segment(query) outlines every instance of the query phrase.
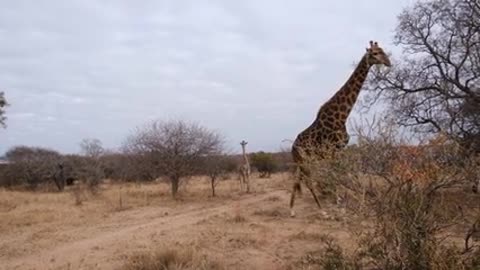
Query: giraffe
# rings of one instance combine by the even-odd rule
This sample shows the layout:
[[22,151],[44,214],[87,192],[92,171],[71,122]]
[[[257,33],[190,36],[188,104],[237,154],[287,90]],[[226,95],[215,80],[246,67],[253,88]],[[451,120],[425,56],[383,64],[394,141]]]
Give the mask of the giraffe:
[[244,164],[241,165],[240,170],[240,183],[241,191],[243,191],[244,187],[245,184],[246,186],[246,192],[249,193],[250,191],[250,178],[251,170],[247,154],[246,153],[246,146],[248,142],[244,140],[242,140],[240,144],[242,147],[242,153],[244,161]]
[[296,192],[301,192],[301,183],[304,183],[310,191],[318,207],[321,207],[318,198],[315,193],[311,182],[308,178],[310,173],[306,166],[309,158],[323,159],[329,156],[334,158],[335,152],[345,147],[350,139],[346,129],[346,121],[356,101],[360,91],[372,65],[384,65],[390,68],[391,64],[389,58],[377,42],[370,41],[370,47],[366,48],[366,52],[348,79],[338,91],[322,106],[321,106],[313,123],[297,135],[292,147],[291,151],[296,170],[294,183],[290,201],[290,215],[294,218],[295,212],[293,209]]

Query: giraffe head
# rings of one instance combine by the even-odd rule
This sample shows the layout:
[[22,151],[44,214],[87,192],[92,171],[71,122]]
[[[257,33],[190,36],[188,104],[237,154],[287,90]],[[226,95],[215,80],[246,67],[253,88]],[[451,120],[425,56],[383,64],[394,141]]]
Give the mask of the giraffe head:
[[242,147],[246,146],[248,142],[247,142],[244,140],[243,140],[239,143],[243,146]]
[[370,47],[366,49],[366,53],[367,61],[369,65],[382,65],[382,64],[390,68],[391,64],[391,63],[389,58],[382,48],[378,45],[378,42],[370,41]]

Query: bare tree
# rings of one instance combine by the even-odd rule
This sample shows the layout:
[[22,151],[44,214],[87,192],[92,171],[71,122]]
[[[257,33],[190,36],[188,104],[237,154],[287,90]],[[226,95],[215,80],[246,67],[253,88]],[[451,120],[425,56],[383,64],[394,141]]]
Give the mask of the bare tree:
[[366,95],[367,106],[382,98],[387,102],[399,124],[403,126],[412,127],[414,131],[430,134],[442,131],[462,141],[464,145],[479,152],[480,148],[480,5],[478,1],[472,0],[429,0],[419,2],[413,6],[406,9],[399,15],[395,38],[395,43],[403,48],[403,53],[390,70],[376,71],[369,85],[370,93]]
[[86,181],[89,186],[93,191],[93,188],[97,187],[101,180],[104,176],[104,172],[102,164],[101,157],[105,152],[105,151],[100,140],[95,138],[84,138],[80,143],[81,151],[87,159],[85,166],[84,165],[80,174],[82,178]]
[[216,197],[216,191],[215,189],[220,179],[228,173],[234,171],[237,166],[236,162],[230,157],[224,154],[213,154],[205,156],[202,160],[201,172],[206,175],[210,178],[211,189],[212,193],[212,197]]
[[216,132],[210,130],[195,123],[178,120],[163,121],[159,120],[155,120],[142,127],[137,128],[135,132],[127,138],[123,146],[124,151],[128,154],[140,156],[150,161],[152,172],[156,177],[165,176],[170,180],[173,198],[176,196],[181,180],[185,177],[190,176],[200,171],[201,158],[213,154],[219,153],[222,148],[222,137]]
[[0,92],[0,126],[4,127],[6,126],[5,121],[6,121],[5,112],[4,108],[8,105],[7,101],[4,95],[4,92]]
[[105,151],[100,140],[95,138],[84,138],[80,143],[81,152],[86,156],[93,158],[99,158]]

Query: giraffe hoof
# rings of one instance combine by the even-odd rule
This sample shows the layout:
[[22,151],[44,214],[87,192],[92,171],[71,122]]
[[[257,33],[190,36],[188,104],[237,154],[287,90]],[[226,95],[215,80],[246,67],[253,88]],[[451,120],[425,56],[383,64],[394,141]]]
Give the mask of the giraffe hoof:
[[291,210],[290,213],[290,217],[295,217],[296,214],[294,210]]

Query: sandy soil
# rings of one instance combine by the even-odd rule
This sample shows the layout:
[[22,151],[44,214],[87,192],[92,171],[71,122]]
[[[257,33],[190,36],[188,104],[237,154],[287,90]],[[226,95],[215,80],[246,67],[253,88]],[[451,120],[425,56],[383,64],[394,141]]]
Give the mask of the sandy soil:
[[95,196],[78,187],[63,193],[0,191],[0,269],[119,269],[133,254],[165,248],[177,248],[192,247],[218,261],[228,269],[292,269],[293,265],[300,265],[306,253],[318,251],[321,245],[320,239],[323,234],[332,235],[347,245],[350,241],[346,222],[342,221],[336,208],[328,205],[320,212],[307,192],[296,201],[297,217],[290,218],[288,206],[291,185],[287,175],[276,175],[269,179],[254,179],[255,190],[250,194],[239,193],[236,179],[223,181],[218,185],[216,198],[209,196],[209,182],[199,178],[183,188],[178,201],[171,200],[167,184],[159,183],[137,185],[133,184],[105,184]]

